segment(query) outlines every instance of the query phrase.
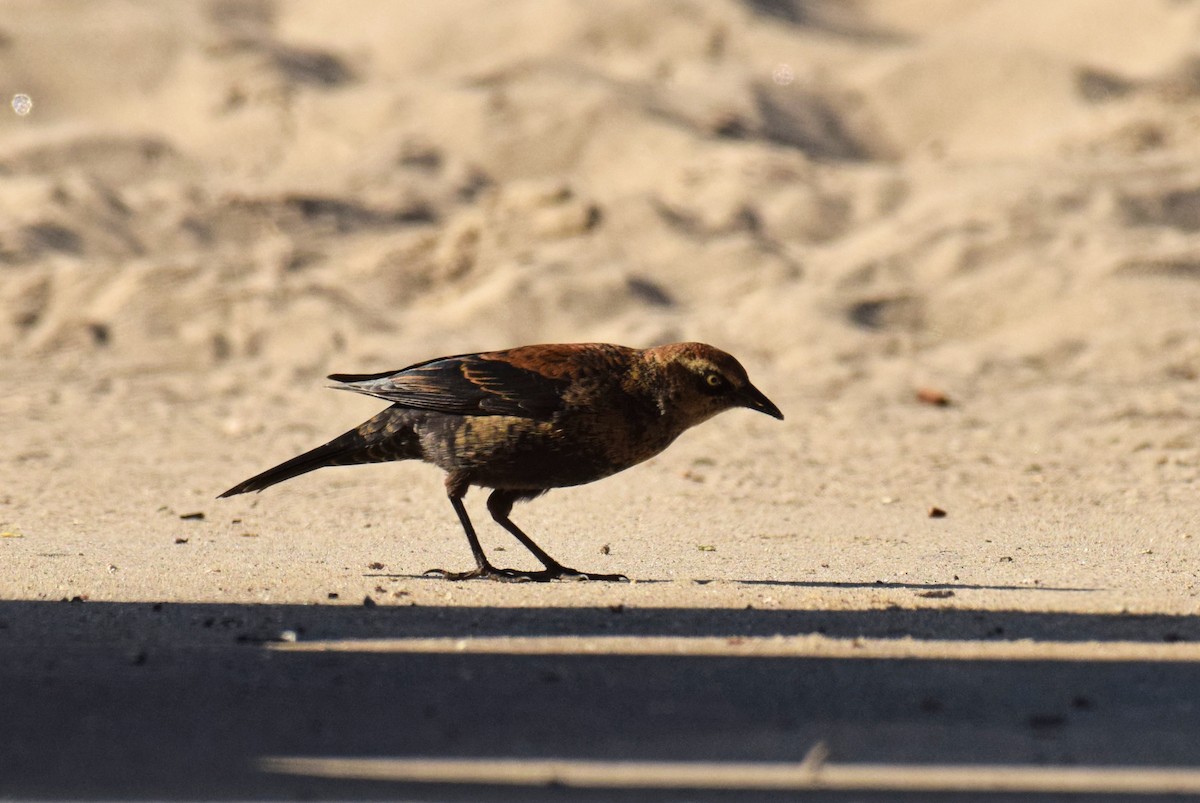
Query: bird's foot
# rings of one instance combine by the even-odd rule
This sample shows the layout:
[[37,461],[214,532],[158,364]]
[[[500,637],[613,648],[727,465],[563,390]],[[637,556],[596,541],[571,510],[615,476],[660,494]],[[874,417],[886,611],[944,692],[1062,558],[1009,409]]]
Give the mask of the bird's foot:
[[629,582],[629,578],[622,574],[608,574],[584,572],[557,564],[554,564],[539,572],[532,573],[534,580],[543,582],[555,580],[565,580],[615,582]]
[[500,582],[547,582],[555,580],[587,580],[611,582],[629,582],[628,578],[621,574],[605,574],[582,572],[565,566],[557,565],[538,571],[528,571],[496,567],[489,564],[468,571],[460,572],[453,572],[441,569],[431,569],[424,572],[425,576],[455,581],[478,579],[492,580]]
[[497,567],[487,564],[468,571],[456,572],[436,568],[427,570],[423,574],[428,577],[437,577],[448,580],[457,581],[478,579],[491,580],[502,582],[526,582],[539,579],[531,576],[535,573]]

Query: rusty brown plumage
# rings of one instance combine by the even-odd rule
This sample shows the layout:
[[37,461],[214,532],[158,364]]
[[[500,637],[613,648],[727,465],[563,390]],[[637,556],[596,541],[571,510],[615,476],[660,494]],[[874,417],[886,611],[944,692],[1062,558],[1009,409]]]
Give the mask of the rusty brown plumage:
[[[446,490],[468,539],[477,567],[465,573],[435,572],[450,579],[548,580],[566,577],[623,581],[623,576],[580,572],[561,565],[541,549],[508,518],[514,503],[556,488],[588,483],[628,468],[661,452],[682,432],[729,408],[746,407],[782,419],[780,410],[751,384],[744,368],[729,354],[702,343],[679,343],[641,350],[608,344],[550,344],[438,358],[395,371],[364,375],[334,374],[335,387],[378,397],[392,404],[354,430],[230,488],[221,497],[259,490],[315,469],[330,466],[415,459],[431,463],[446,471]],[[497,568],[485,556],[461,499],[472,484],[493,489],[487,504],[493,518],[524,545],[546,568],[531,572]]]

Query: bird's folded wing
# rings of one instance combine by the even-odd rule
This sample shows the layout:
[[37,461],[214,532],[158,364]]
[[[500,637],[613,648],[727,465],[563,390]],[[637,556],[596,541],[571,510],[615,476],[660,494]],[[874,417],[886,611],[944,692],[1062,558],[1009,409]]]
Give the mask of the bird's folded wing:
[[463,415],[506,415],[537,419],[549,419],[564,407],[563,393],[571,381],[564,376],[551,376],[526,368],[518,367],[496,355],[467,354],[436,359],[393,372],[366,375],[336,374],[328,378],[339,383],[333,387],[374,396],[409,408]]

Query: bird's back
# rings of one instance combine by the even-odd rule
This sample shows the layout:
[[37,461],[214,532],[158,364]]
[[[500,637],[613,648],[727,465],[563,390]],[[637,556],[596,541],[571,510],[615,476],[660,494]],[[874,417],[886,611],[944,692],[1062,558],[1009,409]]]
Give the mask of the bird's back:
[[[654,400],[643,391],[641,351],[607,344],[565,344],[528,347],[456,357],[407,369],[390,376],[391,385],[410,388],[414,369],[425,383],[432,370],[436,371],[441,387],[463,388],[439,410],[407,407],[402,399],[389,394],[397,403],[388,413],[408,420],[419,435],[425,459],[473,484],[499,488],[542,489],[581,484],[605,477],[655,455],[671,441],[655,425],[660,416]],[[504,409],[503,413],[459,412],[456,405],[467,398],[475,408]]]

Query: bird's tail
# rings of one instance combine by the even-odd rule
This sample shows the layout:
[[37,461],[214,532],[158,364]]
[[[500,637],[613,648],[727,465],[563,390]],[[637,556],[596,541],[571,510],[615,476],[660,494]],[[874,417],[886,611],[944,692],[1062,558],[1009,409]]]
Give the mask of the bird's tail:
[[323,467],[391,461],[419,457],[419,453],[415,435],[409,430],[384,434],[389,427],[382,426],[386,410],[374,419],[353,430],[347,432],[327,443],[288,460],[240,483],[220,494],[218,498],[259,491],[276,484]]

